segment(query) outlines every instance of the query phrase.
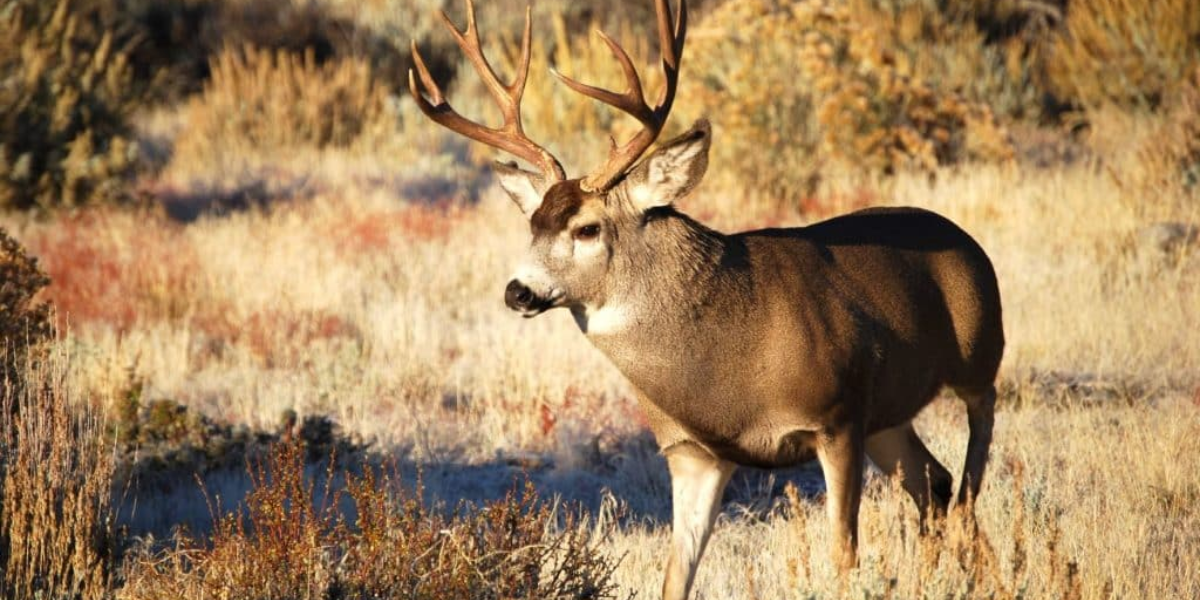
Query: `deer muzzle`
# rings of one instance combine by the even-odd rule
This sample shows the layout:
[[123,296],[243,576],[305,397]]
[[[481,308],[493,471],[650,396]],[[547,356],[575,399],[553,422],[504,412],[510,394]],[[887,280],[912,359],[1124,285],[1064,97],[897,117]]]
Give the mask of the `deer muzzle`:
[[553,294],[549,296],[542,296],[536,293],[529,287],[517,279],[513,279],[507,284],[504,297],[506,306],[528,318],[535,316],[553,307],[558,299]]

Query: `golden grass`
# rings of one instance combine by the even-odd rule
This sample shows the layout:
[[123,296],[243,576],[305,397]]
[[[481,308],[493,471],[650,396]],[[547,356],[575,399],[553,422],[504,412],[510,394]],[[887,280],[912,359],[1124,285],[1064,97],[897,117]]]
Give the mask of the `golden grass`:
[[[569,517],[559,524],[556,506],[540,500],[534,487],[514,488],[501,500],[476,507],[462,503],[449,515],[426,506],[420,498],[421,489],[405,490],[397,479],[366,464],[363,476],[348,475],[344,488],[334,488],[335,469],[331,460],[321,485],[305,474],[304,445],[297,439],[282,441],[248,467],[253,484],[242,511],[213,515],[217,522],[211,540],[183,538],[173,549],[143,551],[132,557],[118,599],[133,600],[192,598],[326,599],[333,600],[388,598],[403,600],[522,598],[533,600],[601,600],[615,597],[610,577],[616,561],[599,552],[587,534]],[[350,504],[354,518],[353,526],[345,518],[338,503]]]
[[[544,463],[604,477],[631,505],[664,507],[664,473],[631,442],[644,430],[630,390],[618,373],[582,338],[567,315],[555,313],[528,322],[505,311],[500,291],[528,236],[523,220],[499,192],[488,192],[477,207],[426,207],[396,202],[383,190],[347,185],[307,201],[174,226],[145,213],[113,212],[54,221],[7,220],[57,277],[48,294],[54,300],[99,263],[117,290],[98,297],[123,302],[130,319],[88,313],[83,299],[66,316],[74,335],[60,343],[72,355],[66,382],[84,396],[115,404],[133,367],[148,399],[176,399],[219,418],[269,428],[284,410],[330,414],[349,431],[395,448],[417,464],[479,467],[532,454]],[[1078,587],[1083,597],[1165,594],[1186,597],[1195,590],[1196,522],[1196,430],[1200,318],[1195,247],[1148,257],[1132,243],[1143,226],[1165,220],[1196,222],[1195,191],[1161,182],[1159,161],[1145,162],[1137,145],[1152,142],[1157,124],[1115,119],[1093,135],[1097,150],[1116,137],[1108,160],[1043,170],[999,166],[939,171],[936,179],[914,176],[830,183],[831,195],[852,198],[863,185],[877,202],[925,206],[946,214],[974,233],[994,259],[1001,281],[1009,346],[1001,376],[1004,389],[992,475],[980,500],[980,520],[999,562],[962,564],[947,546],[923,550],[938,562],[921,563],[908,500],[884,486],[873,487],[864,511],[864,561],[852,585],[866,595],[907,597],[918,587],[961,598],[986,588],[999,597],[1027,590],[1029,596],[1060,595]],[[822,597],[837,591],[825,558],[826,528],[816,506],[808,503],[808,548],[802,551],[786,520],[723,519],[698,584],[706,597],[769,597],[800,588]],[[665,525],[620,528],[606,551],[624,558],[616,577],[626,591],[656,588]],[[683,205],[724,229],[801,222],[799,216],[701,190]],[[931,409],[921,423],[936,453],[959,465],[966,427],[959,408],[948,401]],[[1016,528],[1016,487],[1025,490],[1024,523]],[[70,262],[83,246],[108,262]],[[1012,547],[1020,540],[1025,556],[1018,574]],[[801,558],[812,574],[789,580]],[[1159,193],[1150,204],[1137,190]]]
[[[839,588],[836,571],[827,561],[829,540],[823,507],[807,499],[792,502],[792,518],[774,517],[761,521],[722,517],[697,578],[700,598],[804,598],[817,597],[902,598],[1191,598],[1200,592],[1200,513],[1195,506],[1200,483],[1195,475],[1200,466],[1195,430],[1200,421],[1200,406],[1183,400],[1150,406],[1071,407],[1063,410],[1040,407],[999,413],[991,467],[977,506],[978,524],[987,542],[961,544],[952,531],[943,538],[922,538],[917,534],[916,511],[904,492],[881,477],[869,482],[860,519],[860,564],[846,588]],[[665,528],[631,528],[614,539],[614,551],[628,553],[616,575],[619,583],[632,589],[654,590],[662,579],[657,562],[667,541]],[[918,422],[918,428],[931,442],[931,449],[951,466],[960,466],[967,437],[959,404],[940,400]]]
[[[53,280],[44,297],[56,305],[62,331],[49,366],[48,412],[25,411],[26,447],[5,440],[5,526],[9,585],[64,590],[138,598],[183,595],[318,595],[342,576],[389,582],[409,555],[389,552],[403,505],[382,480],[355,479],[345,493],[380,518],[349,528],[334,511],[306,510],[316,489],[303,477],[259,479],[249,498],[250,529],[237,517],[219,518],[214,535],[132,555],[126,582],[111,579],[114,558],[104,553],[109,511],[103,492],[113,473],[100,422],[127,409],[131,381],[145,406],[181,403],[218,420],[272,430],[284,413],[328,414],[344,429],[408,465],[440,474],[431,496],[483,500],[506,483],[512,463],[526,465],[535,480],[600,509],[568,531],[615,562],[618,593],[656,594],[668,531],[669,487],[628,384],[561,311],[526,321],[503,308],[502,287],[528,242],[527,223],[466,157],[468,146],[437,130],[408,103],[387,100],[365,63],[354,59],[318,65],[311,59],[250,50],[224,54],[204,95],[143,118],[143,132],[174,150],[164,169],[137,184],[146,193],[194,202],[250,186],[264,205],[180,224],[156,210],[91,209],[36,218],[6,213],[0,221],[37,256]],[[944,98],[979,100],[992,90],[1019,105],[1029,76],[1019,46],[969,55],[982,33],[962,30],[947,50],[928,45],[929,6],[863,0],[853,6],[874,11],[859,29],[835,20],[838,46],[860,62],[881,62],[849,78],[869,87],[867,95],[838,96],[836,85],[821,92],[835,105],[822,120],[810,91],[780,78],[757,90],[754,67],[767,59],[786,67],[806,41],[777,22],[759,23],[778,37],[759,54],[720,41],[727,29],[712,23],[693,29],[700,71],[731,74],[708,98],[681,94],[675,128],[689,116],[776,97],[765,117],[734,109],[718,116],[709,181],[680,208],[723,230],[795,225],[868,204],[913,204],[946,214],[973,234],[993,258],[1001,284],[1008,341],[992,466],[977,507],[985,542],[918,536],[912,504],[891,482],[872,477],[862,513],[862,563],[844,588],[828,562],[828,533],[818,497],[771,498],[771,482],[740,482],[699,573],[699,598],[812,597],[1200,597],[1200,436],[1200,247],[1182,238],[1166,246],[1146,242],[1145,232],[1164,222],[1186,227],[1200,222],[1199,158],[1191,134],[1200,126],[1199,79],[1164,99],[1162,114],[1131,112],[1106,102],[1087,109],[1087,132],[1071,142],[1082,158],[1039,168],[1016,162],[945,167],[917,140],[912,146],[925,174],[898,168],[894,176],[826,168],[818,147],[884,132],[883,153],[905,142],[887,128],[931,110],[918,133],[936,141],[939,127],[966,127],[967,104],[940,105]],[[572,174],[592,165],[604,149],[603,132],[628,132],[626,119],[569,94],[544,74],[551,62],[570,75],[612,85],[616,67],[596,39],[571,43],[560,18],[552,46],[538,47],[525,110],[532,135],[560,152]],[[962,464],[967,426],[955,401],[939,399],[917,422],[933,451],[955,470]],[[943,73],[941,94],[884,93],[882,79]],[[468,77],[447,94],[466,115],[487,115],[486,100]],[[832,131],[862,99],[884,116],[852,131]],[[498,49],[494,63],[511,73],[511,32],[484,31]],[[651,63],[653,40],[616,32],[640,65]],[[468,566],[431,562],[429,577],[460,583]],[[814,39],[812,75],[837,70]],[[48,455],[53,470],[38,472],[29,451]],[[631,519],[613,519],[613,506],[634,507]],[[64,504],[88,507],[70,515],[46,509]],[[413,534],[440,541],[437,526]],[[392,5],[380,0],[369,7],[377,15]],[[457,529],[454,543],[479,537]]]
[[389,107],[385,90],[373,77],[371,65],[362,59],[347,58],[319,65],[311,48],[302,55],[247,47],[228,49],[211,60],[211,75],[202,92],[188,103],[186,124],[175,139],[171,166],[200,164],[220,169],[233,169],[245,163],[228,164],[230,153],[235,152],[240,160],[253,154],[270,156],[282,150],[314,149],[376,143],[382,136],[391,135],[397,124]]
[[24,370],[25,387],[15,398],[5,394],[0,413],[0,590],[6,598],[20,599],[51,598],[75,598],[97,600],[107,597],[119,551],[112,508],[112,487],[115,461],[103,411],[87,405],[79,389],[63,385],[70,360],[65,352],[57,351],[48,354],[30,354]]
[[[126,367],[135,364],[152,395],[190,402],[217,416],[257,424],[274,424],[280,409],[330,413],[353,430],[390,441],[431,439],[482,459],[498,448],[546,448],[554,444],[534,418],[542,406],[600,427],[625,428],[632,403],[622,378],[577,334],[567,314],[554,314],[529,322],[512,317],[500,301],[504,282],[525,242],[525,225],[506,200],[490,192],[477,208],[427,208],[392,201],[386,191],[349,182],[300,204],[204,220],[182,228],[142,213],[87,213],[54,221],[15,223],[19,234],[55,278],[48,297],[61,303],[61,317],[72,324],[77,352],[72,378],[105,396],[106,381],[123,381]],[[937,179],[905,175],[883,181],[831,182],[829,197],[848,205],[865,202],[919,205],[943,212],[975,234],[994,258],[1002,283],[1009,342],[1004,375],[1020,382],[1033,372],[1060,371],[1177,389],[1196,384],[1196,306],[1200,304],[1192,256],[1160,257],[1144,265],[1130,241],[1142,227],[1157,221],[1195,221],[1194,193],[1175,187],[1142,187],[1141,181],[1156,181],[1131,149],[1123,159],[1047,170],[989,167],[941,171]],[[683,207],[723,229],[801,222],[798,215],[741,203],[741,198],[701,191]],[[1123,148],[1152,140],[1153,126],[1137,139],[1125,134]],[[417,419],[396,413],[416,408]]]

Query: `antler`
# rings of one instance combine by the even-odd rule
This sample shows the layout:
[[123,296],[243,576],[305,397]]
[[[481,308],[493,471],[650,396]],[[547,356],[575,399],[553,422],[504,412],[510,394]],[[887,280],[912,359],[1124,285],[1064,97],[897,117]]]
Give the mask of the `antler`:
[[676,92],[681,58],[686,36],[687,22],[686,0],[681,0],[678,18],[672,30],[669,0],[656,0],[657,21],[665,84],[653,109],[646,103],[640,78],[628,54],[615,42],[602,32],[598,32],[622,67],[627,85],[626,91],[618,93],[581,83],[556,72],[555,75],[569,87],[577,92],[615,107],[637,119],[643,126],[642,130],[621,147],[613,140],[606,164],[582,180],[582,186],[589,191],[606,190],[616,183],[623,175],[653,143],[660,133],[668,117]]
[[483,54],[476,25],[475,11],[472,0],[467,0],[468,25],[465,31],[459,31],[443,10],[441,17],[443,22],[473,66],[502,112],[504,121],[503,126],[494,129],[464,118],[451,107],[430,74],[413,40],[411,48],[412,54],[421,85],[417,83],[413,70],[409,70],[409,85],[412,96],[423,113],[437,123],[459,134],[510,153],[537,166],[545,177],[552,181],[560,181],[566,178],[560,162],[551,154],[526,136],[521,123],[520,104],[527,79],[531,56],[531,14],[527,7],[520,65],[512,84],[503,84]]

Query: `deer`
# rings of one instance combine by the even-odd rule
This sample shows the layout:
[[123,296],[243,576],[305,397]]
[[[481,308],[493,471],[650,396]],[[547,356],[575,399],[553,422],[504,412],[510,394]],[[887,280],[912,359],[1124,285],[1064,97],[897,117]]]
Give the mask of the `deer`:
[[[671,540],[665,561],[662,599],[687,599],[729,479],[739,465],[773,469],[817,459],[824,476],[833,561],[843,575],[857,564],[858,520],[866,457],[886,474],[896,476],[923,516],[972,511],[981,487],[992,439],[997,376],[1004,346],[999,284],[990,258],[968,233],[943,216],[918,208],[869,208],[801,227],[721,233],[684,214],[675,205],[699,185],[707,169],[713,127],[704,119],[648,154],[665,125],[676,94],[689,17],[685,0],[674,17],[668,0],[654,0],[664,82],[653,105],[648,104],[635,63],[618,43],[599,32],[623,72],[627,89],[618,92],[589,85],[551,70],[569,89],[627,114],[641,123],[639,131],[622,144],[613,139],[605,163],[581,178],[568,178],[560,161],[524,133],[520,106],[531,60],[531,12],[527,8],[517,73],[504,84],[482,51],[473,2],[466,0],[467,27],[461,32],[443,11],[441,19],[499,107],[504,122],[496,128],[463,117],[450,106],[413,42],[409,89],[417,106],[432,121],[458,134],[515,156],[535,168],[530,171],[513,162],[495,162],[495,179],[529,221],[532,241],[503,294],[505,306],[529,319],[556,308],[567,308],[581,332],[629,380],[669,470],[672,504]],[[914,430],[913,419],[947,387],[965,404],[969,431],[962,480],[952,508],[953,478]]]

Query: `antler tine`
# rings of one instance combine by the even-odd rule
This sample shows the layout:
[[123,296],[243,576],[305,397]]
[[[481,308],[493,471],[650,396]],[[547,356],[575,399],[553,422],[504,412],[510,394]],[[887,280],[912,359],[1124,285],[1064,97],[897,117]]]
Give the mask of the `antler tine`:
[[553,70],[552,73],[569,88],[579,93],[615,107],[631,115],[644,124],[650,126],[654,124],[654,112],[645,102],[643,89],[640,78],[632,61],[622,47],[601,31],[596,32],[607,45],[621,66],[626,80],[626,92],[618,93],[582,83]]
[[602,32],[598,32],[622,68],[626,81],[626,91],[619,93],[588,85],[555,72],[556,76],[572,90],[616,108],[634,117],[643,125],[643,129],[625,144],[619,147],[614,143],[606,163],[582,181],[583,188],[590,190],[606,190],[616,183],[623,175],[653,143],[661,131],[668,117],[676,93],[681,57],[686,37],[687,21],[686,0],[681,0],[678,19],[672,18],[669,0],[655,0],[660,49],[665,82],[653,109],[646,103],[640,77],[630,58],[623,48]]
[[409,70],[409,87],[416,104],[427,117],[441,125],[465,137],[493,146],[536,165],[545,177],[553,181],[565,180],[565,172],[556,158],[525,135],[521,120],[520,105],[527,79],[531,58],[531,9],[527,8],[520,63],[512,84],[504,85],[482,51],[472,0],[467,0],[468,23],[465,31],[459,31],[444,11],[440,16],[457,44],[470,61],[502,113],[504,121],[500,128],[491,128],[465,118],[452,108],[431,75],[414,41],[411,46],[416,72]]

